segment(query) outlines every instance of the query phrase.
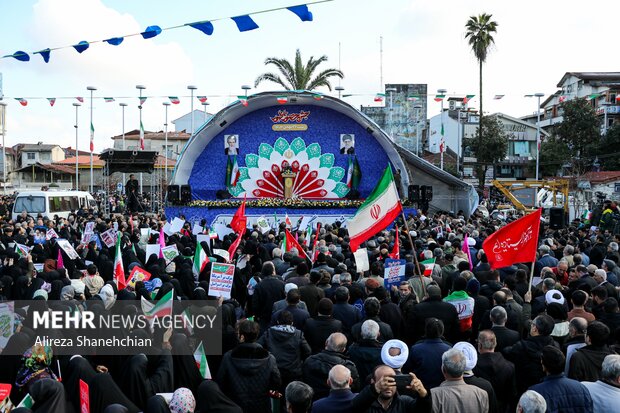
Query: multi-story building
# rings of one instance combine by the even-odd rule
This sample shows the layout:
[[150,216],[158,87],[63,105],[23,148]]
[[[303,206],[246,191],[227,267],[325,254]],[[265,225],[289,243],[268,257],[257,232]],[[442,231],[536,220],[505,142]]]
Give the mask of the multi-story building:
[[[192,112],[186,114],[172,121],[175,131],[180,132],[185,132],[192,133],[197,130],[210,119],[213,115],[205,111],[197,110],[197,109]],[[192,131],[192,118],[193,116],[194,127],[194,131]]]
[[[144,150],[149,151],[155,151],[159,154],[170,159],[176,159],[189,139],[191,135],[183,131],[179,132],[168,132],[168,141],[166,147],[165,135],[164,131],[154,132],[145,131],[144,136]],[[140,150],[140,130],[133,130],[124,134],[125,150]],[[123,149],[123,135],[112,136],[114,149]]]
[[65,158],[65,152],[59,145],[51,144],[43,144],[41,141],[36,144],[19,144],[13,147],[17,152],[19,168],[21,168],[38,163],[41,164],[49,164],[61,161]]
[[390,136],[395,143],[414,153],[421,155],[427,146],[425,136],[427,112],[427,84],[385,84],[385,96],[378,96],[376,100],[383,102],[383,106],[363,106],[359,109],[371,119]]
[[[547,129],[556,124],[562,122],[563,114],[560,104],[565,101],[577,98],[587,98],[596,111],[600,122],[600,129],[602,134],[606,133],[607,129],[620,120],[620,72],[566,72],[556,86],[560,89],[541,103],[541,114],[540,125],[543,129]],[[537,114],[522,118],[530,122],[537,123]]]

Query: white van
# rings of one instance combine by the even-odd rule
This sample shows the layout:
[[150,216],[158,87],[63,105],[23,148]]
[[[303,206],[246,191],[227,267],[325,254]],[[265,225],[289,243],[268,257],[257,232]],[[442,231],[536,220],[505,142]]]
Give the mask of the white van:
[[80,208],[97,210],[97,206],[96,202],[89,192],[81,191],[60,191],[51,190],[47,191],[22,191],[17,194],[15,200],[12,213],[12,219],[15,220],[23,211],[27,212],[29,216],[36,217],[40,214],[52,219],[55,215],[66,219],[72,211],[76,211]]

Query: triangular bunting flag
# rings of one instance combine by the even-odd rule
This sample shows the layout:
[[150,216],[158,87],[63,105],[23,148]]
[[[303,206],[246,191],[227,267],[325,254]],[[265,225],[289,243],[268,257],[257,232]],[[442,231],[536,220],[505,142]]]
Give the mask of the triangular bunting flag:
[[180,103],[180,99],[176,96],[169,96],[169,99],[172,104],[178,104]]
[[54,106],[55,102],[56,102],[56,98],[47,98],[48,102],[49,102],[50,106]]

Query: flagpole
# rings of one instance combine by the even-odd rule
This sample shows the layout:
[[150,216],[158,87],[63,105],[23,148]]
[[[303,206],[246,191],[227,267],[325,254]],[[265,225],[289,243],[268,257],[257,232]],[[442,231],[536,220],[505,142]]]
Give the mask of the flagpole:
[[[90,189],[91,195],[94,191],[93,166],[93,161],[94,139],[93,114],[93,92],[98,89],[93,86],[88,86],[87,89],[90,93]],[[76,158],[79,154],[76,149]]]
[[404,222],[405,227],[409,241],[411,245],[413,252],[414,262],[416,267],[418,271],[418,275],[419,275],[422,287],[425,293],[425,299],[428,295],[427,292],[426,287],[423,280],[419,262],[417,258],[417,254],[414,242],[413,241],[410,232],[409,226],[405,216],[404,211],[402,212],[401,212]]
[[534,271],[535,265],[535,261],[533,261],[532,264],[531,268],[530,273],[529,283],[528,292],[531,292],[533,280]]

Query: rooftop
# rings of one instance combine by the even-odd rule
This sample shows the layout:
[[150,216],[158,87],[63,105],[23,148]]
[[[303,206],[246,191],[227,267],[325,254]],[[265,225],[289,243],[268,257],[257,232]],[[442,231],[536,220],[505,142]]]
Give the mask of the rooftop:
[[592,184],[600,184],[618,181],[620,181],[620,171],[603,171],[599,172],[588,172],[580,179],[588,181]]
[[56,147],[59,147],[59,145],[53,144],[44,144],[41,143],[37,144],[23,144],[20,149],[22,151],[50,151]]
[[566,72],[560,81],[557,85],[557,87],[562,87],[566,79],[570,76],[574,76],[579,78],[579,79],[591,81],[601,81],[616,82],[620,81],[620,72]]
[[[173,131],[168,131],[168,140],[188,140],[192,135],[183,131],[179,132]],[[149,131],[145,131],[144,136],[144,140],[165,140],[165,134],[163,131],[153,132]],[[136,129],[125,133],[125,140],[140,140],[140,131]],[[123,140],[123,135],[112,136],[112,140]]]

